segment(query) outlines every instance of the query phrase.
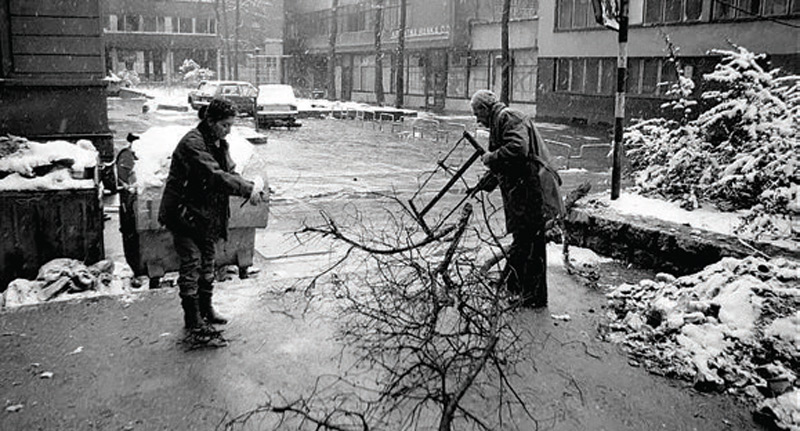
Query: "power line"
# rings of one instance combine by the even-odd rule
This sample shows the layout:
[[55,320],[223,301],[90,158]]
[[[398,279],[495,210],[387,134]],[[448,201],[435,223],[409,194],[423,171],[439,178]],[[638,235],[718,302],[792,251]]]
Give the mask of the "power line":
[[[788,26],[794,28],[800,28],[800,25],[795,24],[779,20],[775,18],[754,13],[723,0],[713,0],[713,2],[720,4],[725,5],[735,10],[746,14],[755,17],[771,21],[778,24]],[[790,6],[787,2],[787,8]],[[800,1],[800,0],[793,0],[796,1]]]

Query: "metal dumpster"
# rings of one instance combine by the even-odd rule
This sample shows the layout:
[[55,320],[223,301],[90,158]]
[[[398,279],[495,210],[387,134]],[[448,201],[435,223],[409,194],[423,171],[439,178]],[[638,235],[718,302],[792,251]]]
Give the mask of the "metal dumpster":
[[[161,192],[147,193],[147,197],[139,196],[136,191],[130,188],[122,188],[120,192],[120,230],[122,234],[124,253],[127,261],[136,276],[146,275],[150,278],[149,282],[152,289],[158,287],[161,277],[167,272],[177,271],[179,267],[179,258],[174,250],[172,236],[157,220],[160,206]],[[248,204],[242,206],[244,199],[239,197],[231,197],[230,209],[231,215],[227,240],[217,243],[216,266],[238,265],[240,278],[247,278],[247,269],[253,264],[255,228],[265,228],[268,223],[269,210],[268,205],[253,206]]]
[[9,283],[17,278],[34,279],[42,265],[56,258],[71,258],[90,264],[104,259],[103,223],[103,212],[99,188],[97,186],[83,189],[37,190],[0,190],[0,292],[4,291]]

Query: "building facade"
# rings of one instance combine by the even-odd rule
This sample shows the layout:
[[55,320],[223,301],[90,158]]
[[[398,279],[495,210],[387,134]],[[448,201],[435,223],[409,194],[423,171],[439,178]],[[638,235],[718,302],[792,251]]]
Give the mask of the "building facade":
[[110,161],[113,157],[113,136],[108,126],[102,31],[102,10],[100,0],[87,0],[79,2],[64,0],[0,0],[0,135],[12,134],[43,142],[58,139],[73,141],[87,138],[96,146],[103,161]]
[[[395,100],[396,73],[402,73],[404,80],[404,103],[406,107],[443,111],[469,111],[469,96],[477,89],[499,88],[500,18],[499,2],[488,0],[466,2],[459,0],[407,0],[404,58],[402,71],[398,70],[400,15],[400,0],[384,0],[380,30],[382,69],[378,72],[376,64],[376,23],[379,3],[374,0],[340,0],[334,12],[332,0],[297,0],[287,11],[287,52],[290,56],[289,79],[292,84],[311,93],[320,92],[327,87],[328,64],[334,39],[335,93],[327,96],[332,99],[376,102],[375,73],[382,73],[385,102],[392,105]],[[533,109],[536,100],[536,0],[512,0],[511,44],[513,60],[513,78],[512,102]]]
[[179,76],[179,69],[186,59],[190,59],[202,67],[217,71],[219,67],[221,41],[217,34],[218,21],[213,1],[193,0],[166,0],[162,1],[140,0],[105,0],[106,15],[104,20],[106,55],[106,68],[115,73],[136,72],[140,79],[148,81],[170,81]]
[[[237,79],[263,83],[281,83],[281,64],[283,53],[283,0],[257,0],[240,2],[238,14],[235,0],[105,0],[104,32],[106,51],[106,69],[116,73],[135,72],[141,80],[172,82],[181,81],[181,67],[186,60],[192,60],[201,67],[214,71],[216,77],[224,79]],[[259,72],[258,80],[255,75],[256,68]]]
[[[699,84],[703,74],[712,71],[719,57],[709,52],[714,49],[731,49],[730,42],[754,52],[767,54],[770,65],[794,73],[800,73],[800,0],[630,0],[630,24],[628,48],[628,81],[626,107],[626,119],[666,115],[659,107],[667,100],[665,93],[668,87],[662,84],[676,80],[676,70],[670,59],[666,38],[678,49],[677,56],[689,77]],[[577,120],[581,122],[613,124],[614,119],[614,95],[616,84],[617,33],[595,24],[591,0],[547,0],[540,3],[539,24],[537,109],[540,117]]]

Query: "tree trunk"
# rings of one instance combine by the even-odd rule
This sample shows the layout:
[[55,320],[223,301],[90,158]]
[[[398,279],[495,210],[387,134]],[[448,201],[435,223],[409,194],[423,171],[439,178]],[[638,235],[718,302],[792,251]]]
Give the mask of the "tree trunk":
[[395,107],[402,108],[404,104],[404,64],[405,42],[406,18],[406,10],[407,0],[400,0],[400,16],[397,51],[396,85],[396,96]]
[[[224,39],[219,31],[220,15],[219,6],[220,8],[220,0],[215,0],[215,5],[214,7],[215,11],[215,15],[217,26],[215,30],[218,37],[222,39],[223,44],[224,44]],[[221,61],[217,64],[221,67],[217,70],[218,79],[222,80],[224,77],[225,63]],[[222,52],[224,53],[224,45]]]
[[375,10],[376,8],[374,34],[375,46],[375,79],[374,84],[376,97],[376,101],[379,106],[383,106],[385,102],[385,98],[383,86],[383,59],[382,42],[383,20],[383,16],[384,0],[375,0]]
[[224,47],[225,55],[225,78],[228,79],[230,78],[230,58],[231,60],[230,52],[229,37],[227,21],[227,7],[226,0],[222,0],[222,4],[223,22],[222,20],[223,28]]
[[329,100],[334,100],[336,97],[335,90],[336,86],[335,73],[336,47],[336,42],[338,30],[338,8],[339,0],[332,0],[331,17],[330,28],[329,45],[328,68],[328,74],[327,91]]
[[511,0],[503,0],[501,32],[502,69],[501,76],[501,92],[500,99],[507,107],[510,103],[510,90],[511,68],[511,60],[509,46],[509,34],[510,6]]
[[235,26],[234,30],[235,36],[235,42],[234,51],[235,49],[234,58],[234,74],[235,80],[239,80],[239,39],[240,17],[240,0],[236,0],[235,21]]

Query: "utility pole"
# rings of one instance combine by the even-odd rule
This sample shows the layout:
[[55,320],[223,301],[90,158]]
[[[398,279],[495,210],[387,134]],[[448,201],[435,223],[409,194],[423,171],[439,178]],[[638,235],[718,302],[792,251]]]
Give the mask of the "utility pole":
[[502,56],[501,83],[501,102],[507,106],[510,104],[510,85],[511,75],[510,70],[511,66],[511,62],[509,46],[509,33],[510,11],[510,6],[511,0],[503,0],[501,28],[501,52]]
[[627,53],[628,31],[628,0],[620,0],[620,5],[618,23],[619,21],[618,41],[617,82],[615,112],[614,137],[614,143],[612,157],[612,180],[611,199],[615,200],[619,198],[621,186],[621,165],[623,141],[623,132],[625,113],[627,78]]
[[397,54],[396,83],[396,93],[395,108],[402,108],[404,104],[404,66],[405,44],[406,16],[406,10],[407,0],[400,0],[400,13]]
[[618,32],[618,50],[616,83],[615,106],[614,140],[612,154],[612,172],[611,199],[615,200],[619,198],[621,186],[621,163],[623,155],[623,134],[625,114],[627,79],[627,55],[629,0],[592,0],[595,18],[598,23]]
[[235,48],[234,59],[234,74],[235,80],[239,81],[239,39],[240,17],[240,0],[236,0],[235,21],[235,43],[234,50]]

